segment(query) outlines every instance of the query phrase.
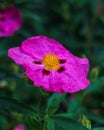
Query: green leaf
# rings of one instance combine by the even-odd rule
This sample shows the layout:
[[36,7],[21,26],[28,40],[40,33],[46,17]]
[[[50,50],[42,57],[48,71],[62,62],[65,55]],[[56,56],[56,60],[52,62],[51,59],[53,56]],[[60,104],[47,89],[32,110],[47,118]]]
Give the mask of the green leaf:
[[66,94],[57,94],[55,93],[49,98],[47,107],[46,112],[49,116],[50,115],[54,113],[55,111],[56,113],[57,108],[58,110],[59,105],[62,101],[64,98]]
[[47,126],[47,130],[55,130],[55,123],[53,119],[49,118],[47,118],[46,121]]
[[56,116],[55,115],[54,119],[57,125],[63,128],[63,129],[70,130],[77,130],[75,129],[82,130],[89,130],[87,128],[83,126],[79,123],[76,121],[66,117]]
[[15,99],[13,99],[6,97],[0,97],[0,109],[3,110],[1,109],[6,110],[14,111],[20,113],[24,115],[32,115],[37,116],[37,114],[35,110],[31,107],[23,103],[22,103],[19,101]]
[[100,77],[100,78],[95,81],[96,82],[91,83],[91,85],[84,91],[84,95],[86,95],[93,92],[97,92],[104,84],[104,77]]
[[26,116],[26,120],[30,129],[32,130],[36,129],[34,130],[42,130],[42,125],[40,121],[35,117]]
[[99,128],[95,128],[92,130],[104,130],[104,127],[100,127]]

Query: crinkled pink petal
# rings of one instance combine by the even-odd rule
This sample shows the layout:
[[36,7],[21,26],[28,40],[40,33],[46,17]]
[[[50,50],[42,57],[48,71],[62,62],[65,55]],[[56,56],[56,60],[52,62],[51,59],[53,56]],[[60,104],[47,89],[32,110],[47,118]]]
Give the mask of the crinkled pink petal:
[[0,19],[0,37],[11,36],[12,36],[14,32],[20,28],[22,23],[22,19],[20,11],[16,8],[14,7],[9,7],[4,9],[3,10],[3,11],[1,15],[2,17],[2,19]]
[[74,78],[75,76],[77,80],[82,79],[82,81],[84,77],[85,79],[88,73],[89,67],[89,63],[88,65],[89,62],[87,58],[80,58],[74,57],[72,60],[68,59],[67,60],[66,64],[64,64],[65,67],[68,74],[70,71],[70,75],[74,76]]
[[35,86],[39,86],[43,88],[48,91],[51,91],[49,80],[50,75],[46,75],[43,73],[44,67],[42,66],[38,67],[37,65],[33,65],[35,66],[33,67],[29,66],[31,67],[28,66],[26,69],[26,75],[33,81]]
[[76,60],[76,56],[75,59],[71,60],[71,61],[69,60],[68,59],[66,64],[64,64],[65,70],[66,71],[62,73],[64,74],[64,73],[69,77],[70,77],[69,83],[70,82],[69,84],[71,85],[71,83],[73,87],[70,88],[70,92],[71,90],[72,92],[82,90],[88,87],[90,83],[88,79],[87,81],[86,75],[87,77],[88,69],[89,67],[87,58],[81,58],[83,59],[79,58]]
[[62,90],[60,90],[60,86],[54,88],[52,84],[54,80],[56,83],[58,81],[55,76],[57,75],[53,76],[52,74],[46,75],[43,73],[44,67],[41,67],[41,68],[37,66],[37,69],[36,66],[32,67],[29,67],[29,65],[26,69],[26,75],[33,81],[35,86],[39,86],[48,91],[62,93]]
[[36,68],[35,66],[35,68],[31,67],[28,66],[26,69],[26,75],[33,81],[35,86],[41,86],[42,74],[42,69],[39,67]]
[[51,78],[50,83],[51,81],[51,87],[54,92],[63,93],[63,92],[67,92],[72,93],[77,91],[80,90],[80,87],[75,85],[77,84],[75,80],[72,79],[70,75],[66,75],[65,73],[61,73],[61,74],[56,72],[56,74],[55,72]]
[[60,57],[58,58],[63,58],[66,56],[64,55],[68,56],[70,56],[68,55],[72,56],[71,52],[70,55],[69,52],[57,41],[51,38],[49,38],[45,36],[35,36],[37,37],[33,37],[26,39],[27,40],[23,41],[22,46],[23,51],[28,54],[36,58],[37,57],[41,59],[42,59],[44,55],[51,53],[52,54],[56,54]]
[[50,80],[50,87],[52,92],[61,93],[63,93],[64,92],[62,87],[64,82],[63,82],[62,78],[65,78],[59,75],[61,74],[58,74],[58,72],[52,71],[51,76],[49,80]]
[[30,64],[34,62],[36,60],[34,59],[30,56],[24,53],[20,47],[15,47],[10,49],[9,48],[8,55],[8,56],[12,58],[16,63],[21,65],[25,67],[27,64]]
[[49,43],[46,39],[45,37],[39,36],[35,36],[37,37],[33,37],[26,39],[28,40],[23,41],[22,46],[23,51],[28,54],[34,57],[34,58],[38,57],[38,58],[42,59],[44,55],[50,52],[52,50],[50,50],[48,45]]
[[73,79],[76,77],[73,77],[65,72],[61,73],[55,72],[51,77],[50,82],[52,90],[55,92],[61,93],[66,92],[73,93],[78,91],[81,90],[85,89],[87,86],[88,88],[89,82],[87,79],[85,79],[82,81],[81,82],[79,78],[79,80],[77,79]]
[[[89,69],[89,62],[88,58],[83,58],[75,57],[75,58],[77,62],[78,67],[82,70],[81,71],[86,75],[84,76],[87,76]],[[78,64],[79,64],[80,65],[78,65]]]
[[80,80],[76,79],[73,79],[76,77],[71,77],[73,76],[63,74],[62,78],[64,75],[64,79],[67,81],[65,85],[65,82],[63,86],[62,86],[64,91],[66,92],[73,93],[78,91],[83,90],[89,86],[89,81],[87,79],[83,79],[83,81],[79,79]]
[[16,126],[13,130],[25,130],[25,126],[22,124],[20,124]]

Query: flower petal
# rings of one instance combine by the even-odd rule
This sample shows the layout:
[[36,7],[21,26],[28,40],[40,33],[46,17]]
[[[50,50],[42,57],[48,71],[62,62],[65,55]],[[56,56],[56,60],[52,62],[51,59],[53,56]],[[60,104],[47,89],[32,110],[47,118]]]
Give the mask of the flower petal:
[[2,15],[2,19],[0,21],[0,37],[11,36],[15,33],[14,32],[20,28],[22,23],[22,19],[20,11],[16,8],[14,7],[9,7],[1,10],[3,10],[3,11],[1,15]]
[[63,58],[63,57],[65,58],[66,53],[69,57],[69,52],[57,41],[51,38],[49,38],[45,36],[35,36],[37,37],[32,37],[25,40],[22,44],[22,48],[24,52],[36,58],[37,57],[42,60],[43,56],[50,53],[55,54],[56,54],[60,57],[58,58]]
[[39,57],[37,58],[42,59],[44,55],[50,52],[49,45],[48,47],[49,42],[45,39],[47,38],[43,36],[35,36],[37,37],[32,37],[25,40],[22,44],[22,48],[24,52],[34,57],[34,58]]
[[39,67],[38,65],[33,65],[35,66],[28,66],[26,69],[26,75],[33,81],[35,86],[39,86],[43,88],[48,91],[52,91],[51,90],[49,82],[49,79],[50,75],[44,75],[43,72],[44,67],[42,66]]
[[64,93],[63,89],[62,88],[63,83],[64,83],[62,78],[64,77],[60,76],[60,74],[56,73],[58,72],[52,71],[50,78],[50,87],[53,92],[60,93]]
[[81,90],[85,89],[87,86],[88,88],[89,82],[87,79],[85,79],[82,81],[79,80],[81,79],[77,80],[79,79],[75,79],[70,75],[65,72],[60,74],[56,72],[51,76],[50,84],[51,84],[52,91],[59,93],[68,92],[69,93],[73,93],[78,91]]
[[78,63],[80,68],[83,72],[85,75],[86,76],[87,76],[89,69],[89,62],[88,58],[83,58],[75,57],[77,61],[77,63]]
[[73,79],[76,78],[69,75],[63,74],[62,78],[63,76],[66,81],[63,86],[62,86],[64,91],[69,93],[73,93],[78,91],[83,90],[88,87],[90,83],[89,80],[85,79],[83,79],[83,81],[77,78],[78,79]]
[[[75,59],[71,60],[72,61],[68,60],[68,61],[65,65],[64,63],[65,71],[61,74],[65,74],[63,76],[67,78],[70,89],[69,87],[69,91],[74,92],[85,89],[85,88],[89,86],[90,83],[88,79],[87,78],[88,67],[87,70],[83,66],[83,64],[82,64]],[[82,58],[83,59],[79,58],[82,59],[79,61],[84,61],[81,63],[88,63],[88,61],[85,57],[84,59]],[[65,87],[66,89],[64,90],[67,90],[67,87]]]
[[[17,8],[10,6],[12,7],[9,7],[4,10],[4,14],[3,15],[6,22],[8,22],[9,26],[13,27],[11,29],[15,30],[19,29],[22,23],[22,17],[20,12]],[[10,25],[9,23],[10,21]]]
[[5,22],[0,22],[0,37],[11,36],[13,35],[14,31],[15,30],[11,29],[11,26],[7,26],[11,24],[9,23],[8,25],[8,23],[4,21]]
[[26,54],[22,51],[20,47],[16,47],[9,49],[8,54],[8,56],[12,58],[16,63],[21,65],[25,67],[27,63],[28,64],[31,64],[34,60],[32,57]]

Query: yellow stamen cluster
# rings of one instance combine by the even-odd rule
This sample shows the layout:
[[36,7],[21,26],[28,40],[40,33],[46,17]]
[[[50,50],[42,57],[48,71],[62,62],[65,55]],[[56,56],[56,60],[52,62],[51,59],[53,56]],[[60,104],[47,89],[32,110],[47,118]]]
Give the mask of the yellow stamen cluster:
[[55,54],[48,54],[43,57],[43,61],[42,64],[44,64],[45,68],[48,70],[58,70],[60,66],[59,61],[59,59],[57,55]]

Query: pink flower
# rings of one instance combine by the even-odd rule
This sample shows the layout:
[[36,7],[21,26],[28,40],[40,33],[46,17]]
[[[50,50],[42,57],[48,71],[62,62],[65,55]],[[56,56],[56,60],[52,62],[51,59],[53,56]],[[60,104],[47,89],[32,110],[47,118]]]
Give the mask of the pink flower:
[[0,37],[12,36],[16,30],[17,30],[21,27],[22,21],[21,13],[20,12],[17,8],[13,7],[9,7],[5,8],[5,9],[0,7]]
[[16,126],[13,130],[25,130],[25,128],[23,124],[20,124]]
[[63,47],[59,42],[51,38],[49,38],[45,36],[35,36],[37,37],[33,37],[29,38],[22,42],[22,44],[20,47],[16,47],[9,49],[8,54],[8,56],[12,58],[16,63],[21,65],[22,66],[26,69],[26,75],[33,81],[35,86],[40,86],[44,89],[48,91],[60,93],[62,93],[66,92],[71,93],[76,92],[80,90],[86,89],[90,83],[88,79],[86,78],[88,73],[89,67],[89,62],[87,58],[79,58],[75,56],[70,52]]

